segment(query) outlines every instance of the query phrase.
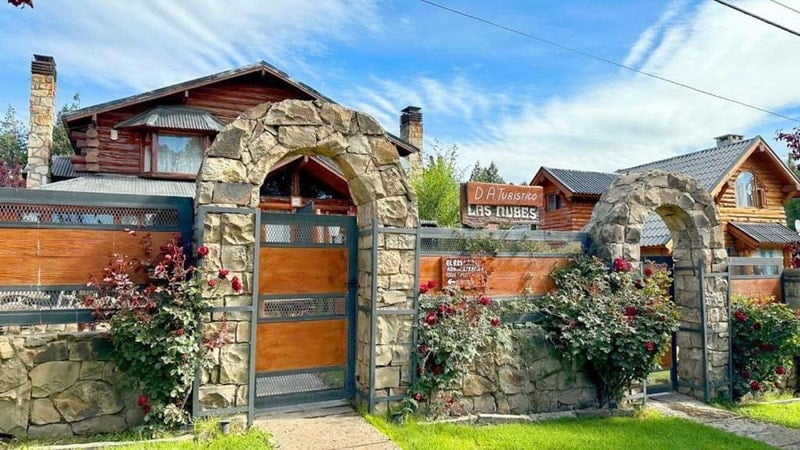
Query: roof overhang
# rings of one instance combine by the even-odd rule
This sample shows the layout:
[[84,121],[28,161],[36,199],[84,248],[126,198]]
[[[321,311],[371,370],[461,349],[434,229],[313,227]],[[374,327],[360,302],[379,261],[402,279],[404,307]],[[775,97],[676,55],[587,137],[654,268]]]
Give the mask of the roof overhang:
[[782,224],[776,223],[729,222],[727,229],[730,234],[742,244],[748,248],[769,247],[783,247],[793,242],[800,240],[800,236],[794,231]]
[[773,165],[776,170],[776,174],[783,178],[784,192],[789,198],[800,195],[800,180],[783,162],[766,142],[762,138],[758,137],[755,141],[741,156],[731,168],[725,173],[719,179],[711,192],[712,198],[717,198],[727,184],[728,180],[739,170],[744,162],[754,154],[759,153],[764,154]]

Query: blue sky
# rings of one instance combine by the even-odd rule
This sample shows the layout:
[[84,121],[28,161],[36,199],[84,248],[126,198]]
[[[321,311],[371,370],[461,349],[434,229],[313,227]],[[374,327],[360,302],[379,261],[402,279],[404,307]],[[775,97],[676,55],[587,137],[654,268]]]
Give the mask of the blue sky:
[[[399,109],[411,104],[423,107],[427,150],[437,143],[458,145],[463,166],[494,160],[509,182],[528,181],[540,165],[608,171],[713,145],[713,137],[725,133],[762,134],[780,154],[786,150],[771,139],[775,132],[798,124],[677,88],[437,9],[416,0],[288,0],[265,2],[254,0],[199,0],[179,2],[72,0],[37,0],[35,9],[0,8],[0,106],[11,105],[26,119],[30,56],[36,52],[55,56],[58,66],[58,104],[66,103],[76,91],[86,106],[264,59],[343,104],[375,115],[389,131],[397,132]],[[800,39],[708,1],[674,0],[557,1],[553,0],[488,2],[439,0],[442,4],[573,47],[795,117],[800,117]],[[800,30],[800,16],[767,0],[739,0],[735,4]],[[800,0],[782,0],[799,9]]]

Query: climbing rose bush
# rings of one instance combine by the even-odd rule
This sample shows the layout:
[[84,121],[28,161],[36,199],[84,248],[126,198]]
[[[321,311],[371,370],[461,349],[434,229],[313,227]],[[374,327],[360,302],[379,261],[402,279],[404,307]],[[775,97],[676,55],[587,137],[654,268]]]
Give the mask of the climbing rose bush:
[[418,345],[414,354],[417,370],[417,379],[410,388],[405,407],[400,413],[401,415],[420,410],[427,415],[433,417],[447,413],[457,402],[454,390],[459,380],[465,375],[467,367],[479,354],[482,347],[494,339],[500,338],[503,331],[500,318],[493,313],[493,301],[489,296],[483,295],[474,296],[468,295],[456,287],[448,286],[438,291],[436,282],[427,282],[420,287],[420,316],[418,326],[419,334]]
[[646,265],[641,274],[626,260],[617,257],[610,265],[597,257],[582,256],[572,260],[569,266],[557,269],[551,274],[557,288],[540,300],[540,325],[559,356],[575,369],[584,370],[594,379],[598,389],[598,401],[602,407],[612,400],[621,401],[624,390],[632,381],[643,379],[651,372],[672,334],[677,328],[677,313],[668,295],[671,279],[665,267],[652,264]]
[[800,350],[800,320],[795,312],[786,305],[767,300],[735,296],[732,300],[732,342],[734,373],[734,397],[739,398],[747,394],[755,395],[785,387],[786,378],[791,371],[794,358]]
[[[213,295],[209,298],[202,295],[202,284],[215,287],[214,294],[228,277],[228,272],[223,270],[209,278],[191,264],[179,240],[174,238],[157,251],[153,250],[152,236],[145,234],[140,240],[144,256],[139,258],[117,253],[112,254],[109,264],[100,275],[91,275],[89,285],[98,291],[84,299],[85,305],[94,308],[99,320],[108,320],[113,348],[110,358],[121,371],[130,387],[143,393],[137,398],[137,405],[141,407],[147,421],[158,425],[175,426],[188,422],[189,418],[185,408],[196,372],[210,363],[205,354],[208,349],[221,346],[224,341],[224,327],[215,335],[203,336],[198,318],[212,303]],[[241,282],[234,278],[228,283],[232,291],[242,291]],[[199,257],[209,254],[207,247],[199,247],[196,252]]]

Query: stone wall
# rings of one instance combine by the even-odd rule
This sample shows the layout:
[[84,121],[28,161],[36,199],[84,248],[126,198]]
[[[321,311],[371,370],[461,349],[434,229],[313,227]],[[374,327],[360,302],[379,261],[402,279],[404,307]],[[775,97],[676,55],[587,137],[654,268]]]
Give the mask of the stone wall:
[[112,346],[102,332],[69,333],[65,332],[33,335],[0,335],[0,432],[23,438],[59,437],[121,431],[142,422],[142,409],[136,405],[137,392],[126,392],[120,388],[121,374],[112,363],[105,360]]
[[463,404],[467,413],[486,413],[519,414],[551,412],[586,408],[598,405],[595,385],[583,373],[572,373],[566,369],[559,360],[552,356],[547,345],[535,330],[513,330],[511,341],[506,343],[496,342],[489,348],[473,363],[472,368],[464,378],[461,391]]

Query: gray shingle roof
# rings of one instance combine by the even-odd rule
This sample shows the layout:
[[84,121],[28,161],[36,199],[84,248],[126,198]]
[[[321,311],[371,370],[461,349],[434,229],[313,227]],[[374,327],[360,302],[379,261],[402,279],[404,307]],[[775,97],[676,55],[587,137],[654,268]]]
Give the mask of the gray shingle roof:
[[757,141],[762,139],[759,135],[751,139],[744,140],[721,146],[707,149],[637,166],[619,170],[618,173],[642,172],[653,169],[657,169],[689,175],[697,179],[710,193],[720,183],[728,172],[748,149]]
[[657,213],[652,213],[645,218],[643,225],[642,234],[640,240],[640,246],[644,247],[648,247],[666,245],[672,238],[671,233],[666,224]]
[[752,238],[760,244],[786,244],[800,240],[799,234],[780,223],[759,223],[737,222],[729,222],[729,225],[733,226]]
[[224,127],[223,123],[207,111],[200,109],[181,106],[159,106],[127,119],[117,124],[114,128],[139,127],[160,128],[209,131],[220,132]]
[[86,176],[47,184],[39,188],[45,190],[98,193],[150,195],[157,196],[194,197],[196,187],[194,182],[159,180],[141,178],[134,176],[93,174]]
[[85,175],[76,172],[70,160],[71,157],[66,155],[60,155],[58,156],[53,156],[51,162],[51,176],[58,178],[74,178]]
[[574,194],[582,194],[601,195],[619,175],[599,172],[584,171],[565,169],[543,168]]

